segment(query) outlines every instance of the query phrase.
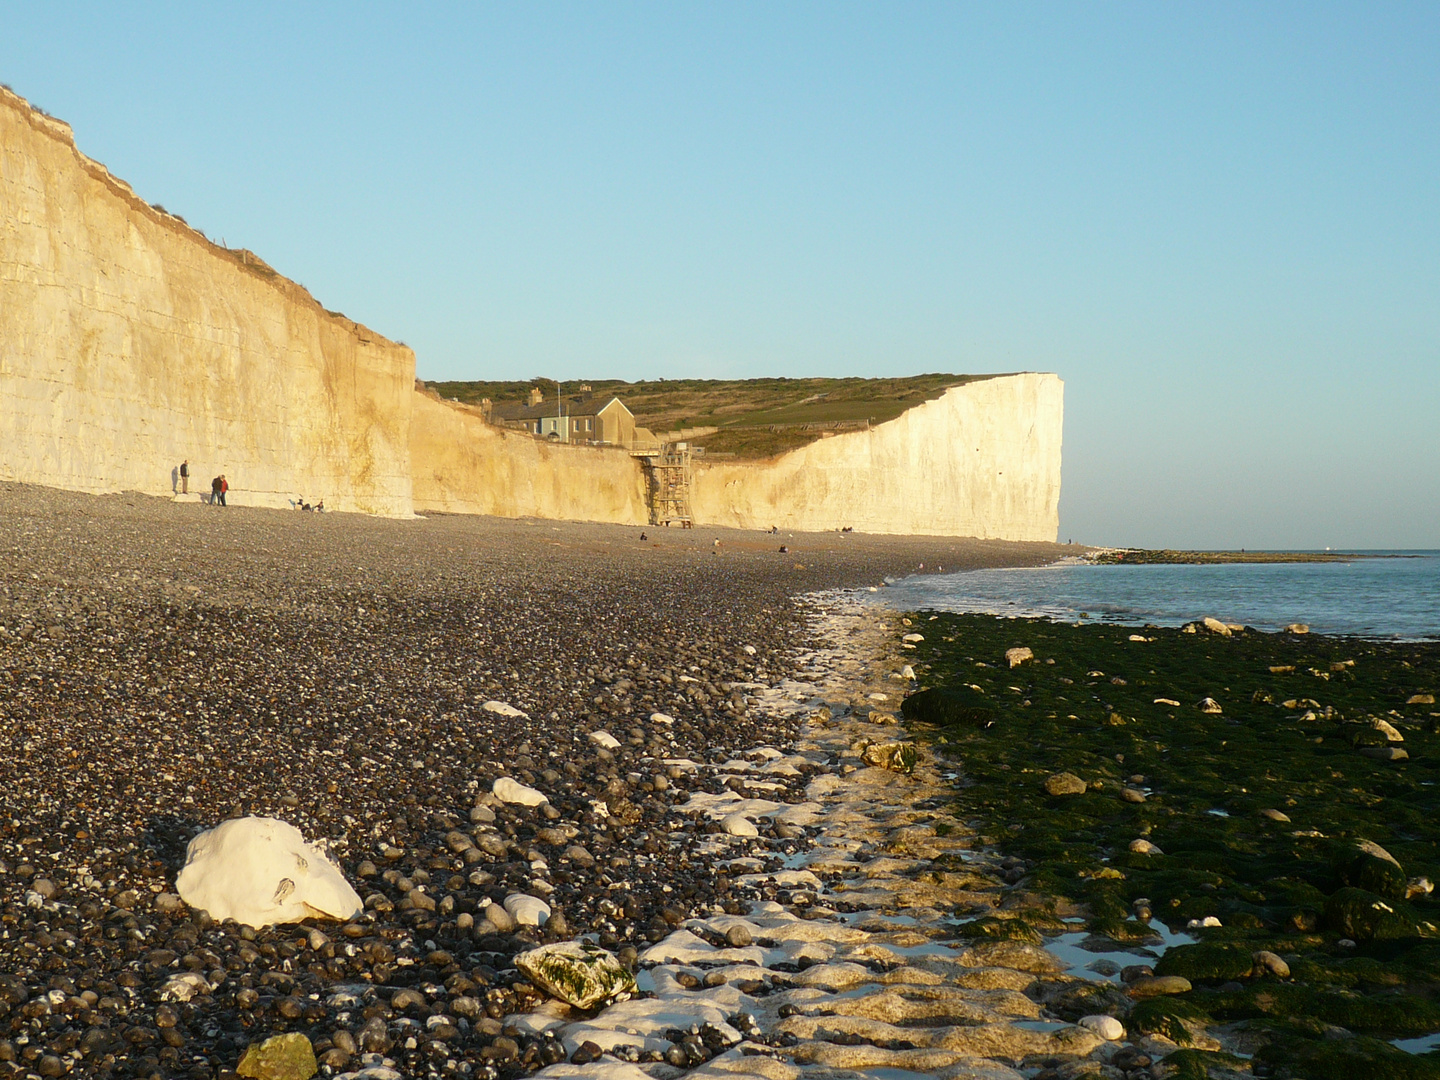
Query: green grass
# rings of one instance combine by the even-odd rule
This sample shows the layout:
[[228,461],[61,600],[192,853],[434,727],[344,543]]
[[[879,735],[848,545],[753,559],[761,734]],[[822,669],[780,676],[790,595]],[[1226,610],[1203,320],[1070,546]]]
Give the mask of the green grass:
[[[749,458],[768,457],[815,441],[835,425],[879,424],[895,418],[912,407],[937,398],[949,388],[987,377],[938,373],[891,379],[825,378],[726,380],[677,379],[630,382],[597,379],[560,382],[558,389],[573,401],[583,381],[597,395],[618,395],[636,416],[637,423],[658,433],[690,427],[717,427],[719,432],[690,440],[710,453]],[[524,381],[447,381],[427,384],[443,397],[477,405],[484,397],[496,402],[526,400],[532,387],[539,386],[549,400],[555,397],[557,385],[553,380],[535,379]]]

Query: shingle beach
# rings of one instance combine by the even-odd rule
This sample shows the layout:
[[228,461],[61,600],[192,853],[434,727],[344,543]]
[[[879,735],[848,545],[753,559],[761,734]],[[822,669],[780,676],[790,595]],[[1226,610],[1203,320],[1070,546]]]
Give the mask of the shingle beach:
[[[645,952],[693,920],[742,915],[777,888],[744,885],[726,859],[782,857],[810,844],[817,828],[763,819],[747,851],[725,849],[712,816],[694,812],[696,795],[800,804],[825,755],[756,779],[715,766],[764,746],[756,765],[791,754],[806,714],[767,705],[814,655],[808,595],[926,569],[1047,563],[1068,550],[1054,545],[828,534],[787,535],[626,527],[444,516],[408,521],[172,503],[139,495],[93,496],[0,485],[0,704],[6,725],[0,764],[0,1075],[222,1076],[251,1044],[286,1031],[307,1035],[326,1075],[519,1075],[575,1059],[577,1050],[552,1031],[511,1022],[546,1007],[544,996],[510,967],[516,951],[585,934],[635,967]],[[328,849],[366,904],[361,918],[251,929],[209,920],[173,895],[188,841],[201,830],[244,814],[282,818]],[[507,925],[500,904],[513,893],[537,896],[552,909],[544,928]],[[505,776],[544,793],[544,806],[505,805],[490,793]],[[685,1071],[641,1050],[624,1052],[657,1076]],[[725,1039],[684,1059],[686,1069],[715,1056]]]

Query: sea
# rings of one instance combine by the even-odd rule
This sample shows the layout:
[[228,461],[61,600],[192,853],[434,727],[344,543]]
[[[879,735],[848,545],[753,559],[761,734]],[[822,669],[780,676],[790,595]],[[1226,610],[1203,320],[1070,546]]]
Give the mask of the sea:
[[1380,640],[1440,640],[1440,550],[1355,552],[1356,558],[1337,562],[1176,565],[1101,565],[1071,560],[1036,568],[988,569],[887,580],[883,600],[901,610],[933,610],[1135,625],[1177,626],[1208,616],[1273,632],[1293,623],[1305,623],[1312,632]]

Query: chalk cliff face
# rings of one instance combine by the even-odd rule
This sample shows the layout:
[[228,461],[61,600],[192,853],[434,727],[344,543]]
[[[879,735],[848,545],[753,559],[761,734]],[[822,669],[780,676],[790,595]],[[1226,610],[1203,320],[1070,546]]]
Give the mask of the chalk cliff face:
[[[207,490],[212,475],[227,474],[234,504],[285,506],[298,494],[336,509],[404,516],[416,510],[576,519],[644,525],[649,517],[642,466],[624,450],[556,446],[488,425],[477,412],[415,389],[411,351],[323,308],[306,292],[249,254],[217,247],[174,216],[149,206],[124,183],[76,149],[70,129],[0,87],[0,478],[92,492],[131,490],[169,496],[176,465],[189,458],[192,492]],[[1023,540],[1056,539],[1063,387],[1054,375],[1023,374],[972,381],[871,430],[835,436],[761,463],[696,463],[691,506],[696,523],[743,527],[965,535]]]
[[[1048,541],[1057,539],[1063,385],[1055,375],[1027,373],[969,382],[872,429],[824,439],[766,462],[707,464],[696,458],[691,500],[696,523],[748,528],[826,531],[848,526],[872,533],[952,535]],[[640,465],[621,451],[546,445],[525,435],[492,428],[472,409],[417,393],[411,439],[416,510],[566,518],[644,525],[649,520]]]
[[218,247],[177,219],[147,206],[130,188],[77,150],[69,126],[38,113],[9,91],[0,91],[0,478],[95,492],[126,490],[169,495],[173,468],[189,457],[192,491],[224,471],[235,503],[288,506],[287,497],[324,498],[328,507],[395,515],[410,514],[409,434],[414,354],[357,324],[328,314],[302,289],[250,257]]
[[643,525],[648,519],[644,478],[639,463],[622,450],[552,445],[522,433],[491,426],[472,408],[439,400],[417,391],[412,408],[411,445],[415,510],[580,520]]
[[847,526],[873,533],[954,535],[1054,542],[1057,536],[1064,384],[1055,375],[1027,373],[972,381],[870,430],[837,435],[789,452],[766,464],[700,464],[693,483],[692,510],[697,521],[741,527],[823,531]]

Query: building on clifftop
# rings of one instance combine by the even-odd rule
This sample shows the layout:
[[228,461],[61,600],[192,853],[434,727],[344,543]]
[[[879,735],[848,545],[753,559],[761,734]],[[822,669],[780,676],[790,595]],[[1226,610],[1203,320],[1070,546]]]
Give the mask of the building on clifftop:
[[492,423],[522,429],[536,436],[567,444],[631,447],[636,440],[636,425],[633,413],[618,396],[603,397],[584,391],[577,400],[544,400],[537,388],[528,402],[495,402],[490,405],[488,414]]

